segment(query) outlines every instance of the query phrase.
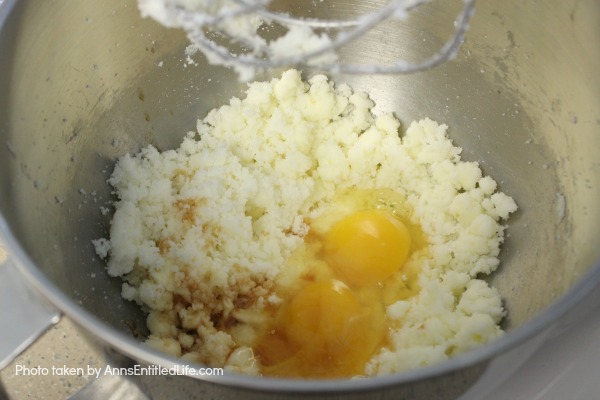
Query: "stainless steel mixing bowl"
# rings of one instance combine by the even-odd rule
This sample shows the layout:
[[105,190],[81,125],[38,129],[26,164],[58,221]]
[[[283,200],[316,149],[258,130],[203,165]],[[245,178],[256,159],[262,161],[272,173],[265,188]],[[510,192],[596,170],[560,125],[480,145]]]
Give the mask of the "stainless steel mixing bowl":
[[[511,219],[499,269],[490,279],[501,292],[508,312],[506,337],[445,363],[404,374],[364,380],[310,382],[242,377],[230,374],[218,377],[133,377],[146,392],[158,398],[256,397],[319,393],[322,397],[376,395],[382,398],[452,398],[470,389],[501,364],[514,368],[532,351],[560,315],[573,308],[581,297],[598,287],[600,279],[600,163],[600,2],[593,0],[480,0],[466,42],[455,60],[429,71],[407,76],[332,76],[336,80],[368,92],[377,104],[375,112],[392,111],[405,123],[426,116],[449,125],[451,137],[464,148],[463,159],[481,161],[482,169],[500,182],[501,189],[515,198],[521,209]],[[177,361],[144,347],[139,340],[146,332],[144,316],[137,306],[120,298],[120,280],[108,278],[103,263],[96,257],[90,240],[105,236],[111,215],[101,215],[100,206],[109,207],[112,190],[105,184],[117,157],[151,143],[160,149],[176,148],[186,131],[194,129],[196,119],[245,89],[230,70],[207,65],[199,55],[195,65],[187,65],[182,51],[188,42],[182,33],[140,18],[134,1],[112,0],[51,1],[5,0],[0,9],[0,232],[11,261],[35,290],[79,324],[93,342],[102,347],[113,366],[154,363],[172,367]],[[435,1],[419,10],[408,25],[384,24],[344,52],[345,60],[392,60],[425,56],[450,35],[453,17],[462,5],[460,1]],[[309,15],[346,17],[376,6],[376,1],[319,1]],[[304,10],[303,1],[278,1],[277,7]],[[499,364],[509,354],[520,356],[509,363]]]

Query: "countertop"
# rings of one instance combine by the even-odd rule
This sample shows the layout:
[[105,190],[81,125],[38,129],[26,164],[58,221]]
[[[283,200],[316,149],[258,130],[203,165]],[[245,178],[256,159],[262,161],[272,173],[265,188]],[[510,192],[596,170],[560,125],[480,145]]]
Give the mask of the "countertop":
[[[58,323],[47,330],[41,337],[10,364],[0,372],[0,379],[10,400],[67,399],[87,384],[90,378],[86,373],[89,367],[99,368],[104,365],[101,355],[86,342],[72,322],[65,316]],[[23,375],[27,372],[41,371],[40,375]]]

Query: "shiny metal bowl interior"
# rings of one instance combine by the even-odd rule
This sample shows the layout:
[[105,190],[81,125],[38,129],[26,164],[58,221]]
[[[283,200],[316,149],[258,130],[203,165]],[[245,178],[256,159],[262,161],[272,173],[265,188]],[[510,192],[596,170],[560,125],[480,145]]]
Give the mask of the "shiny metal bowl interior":
[[[151,143],[160,149],[175,148],[187,131],[194,129],[196,119],[245,89],[230,70],[206,65],[201,56],[194,57],[198,65],[187,65],[183,52],[187,43],[185,35],[140,18],[134,1],[7,1],[2,5],[0,43],[0,210],[5,221],[4,232],[29,257],[22,264],[45,275],[44,291],[63,294],[70,313],[78,321],[99,320],[117,348],[123,336],[143,337],[146,332],[144,316],[137,306],[120,299],[120,280],[107,277],[103,262],[96,257],[90,240],[106,235],[110,216],[101,214],[100,207],[110,207],[111,189],[105,184],[117,158]],[[392,111],[406,124],[426,116],[449,125],[451,138],[464,149],[463,159],[481,162],[483,171],[498,180],[501,190],[514,197],[521,209],[511,218],[499,269],[490,279],[501,292],[509,313],[504,325],[508,341],[554,302],[568,299],[572,286],[592,269],[598,270],[600,226],[600,79],[600,3],[594,0],[506,1],[480,0],[466,40],[457,59],[430,71],[406,76],[332,76],[336,80],[368,92],[376,103],[375,112]],[[417,11],[408,24],[384,24],[343,53],[344,59],[354,61],[422,57],[437,48],[451,33],[453,17],[463,4],[459,1],[435,1]],[[313,2],[320,6],[306,15],[348,17],[377,5],[374,1],[343,1]],[[304,10],[300,2],[277,1],[277,8]],[[280,72],[276,71],[257,77],[262,80]]]

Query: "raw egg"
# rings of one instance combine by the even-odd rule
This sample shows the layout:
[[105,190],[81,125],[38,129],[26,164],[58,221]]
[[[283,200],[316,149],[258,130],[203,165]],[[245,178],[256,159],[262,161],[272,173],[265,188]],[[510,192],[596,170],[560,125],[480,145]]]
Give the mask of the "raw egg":
[[333,280],[309,283],[282,307],[278,314],[274,328],[266,335],[255,350],[264,368],[263,372],[268,375],[296,377],[310,377],[325,378],[350,376],[361,374],[365,364],[385,338],[385,325],[384,310],[381,304],[362,304],[354,292],[347,286],[341,282]]
[[385,343],[389,326],[385,316],[385,306],[416,294],[418,290],[416,279],[418,272],[414,265],[406,265],[411,253],[424,247],[426,241],[418,225],[410,222],[411,212],[403,197],[390,189],[375,190],[353,190],[340,194],[319,217],[309,222],[310,230],[303,244],[289,259],[284,274],[278,278],[276,292],[283,300],[280,306],[271,308],[271,318],[254,347],[254,351],[261,364],[263,375],[295,377],[330,378],[350,377],[362,375],[366,364]]

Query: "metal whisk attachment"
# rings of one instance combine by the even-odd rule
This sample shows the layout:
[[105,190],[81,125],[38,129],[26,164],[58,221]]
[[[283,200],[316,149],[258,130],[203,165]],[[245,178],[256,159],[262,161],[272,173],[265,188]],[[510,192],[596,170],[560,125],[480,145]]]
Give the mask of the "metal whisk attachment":
[[464,7],[455,20],[455,29],[451,36],[439,50],[423,60],[414,63],[400,60],[388,65],[370,64],[351,64],[339,62],[336,50],[348,45],[379,24],[391,18],[406,19],[410,12],[429,0],[391,0],[383,6],[352,20],[302,18],[268,10],[270,0],[137,0],[143,16],[149,16],[166,26],[185,29],[192,44],[188,51],[202,51],[210,63],[232,67],[238,72],[242,80],[252,79],[256,71],[289,66],[308,66],[327,71],[357,74],[365,73],[382,74],[407,74],[432,68],[454,57],[462,43],[474,10],[475,0],[464,0]]

